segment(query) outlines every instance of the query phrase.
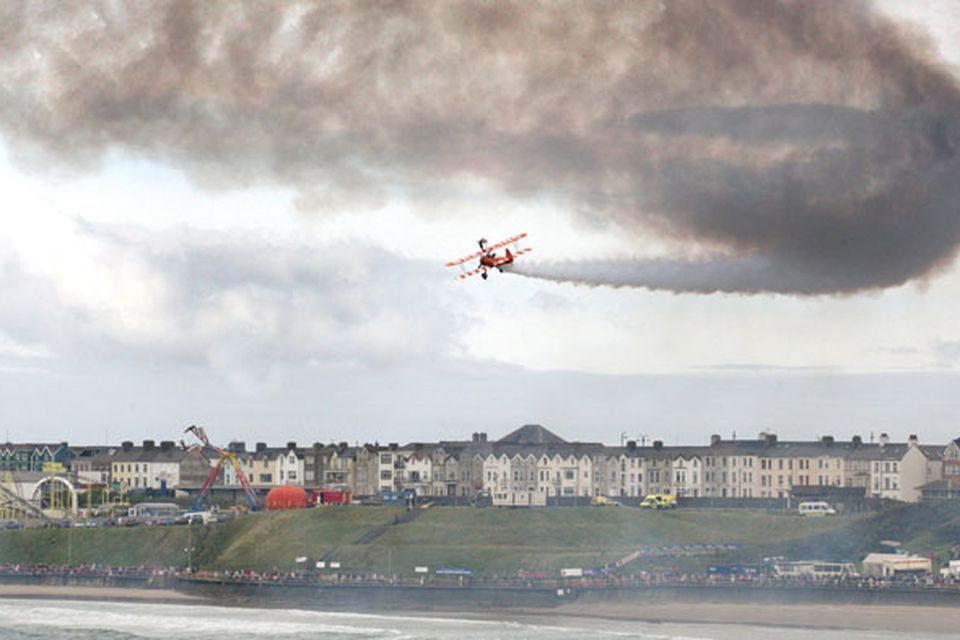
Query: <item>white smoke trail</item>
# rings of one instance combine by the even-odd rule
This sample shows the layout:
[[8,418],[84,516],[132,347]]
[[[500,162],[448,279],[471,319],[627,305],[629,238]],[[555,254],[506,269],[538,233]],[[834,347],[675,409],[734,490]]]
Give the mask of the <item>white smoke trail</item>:
[[757,292],[761,291],[813,295],[830,293],[844,289],[843,283],[837,281],[838,275],[825,272],[821,278],[812,281],[808,273],[800,273],[786,269],[775,269],[768,259],[758,256],[740,258],[716,258],[701,260],[655,259],[647,260],[596,260],[540,262],[517,262],[512,265],[508,272],[527,277],[589,286],[630,287],[645,288],[651,290],[670,290],[678,293]]

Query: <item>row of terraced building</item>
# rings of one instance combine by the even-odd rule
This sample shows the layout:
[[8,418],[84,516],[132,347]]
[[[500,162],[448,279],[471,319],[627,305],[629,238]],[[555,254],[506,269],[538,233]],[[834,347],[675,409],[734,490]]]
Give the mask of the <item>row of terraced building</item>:
[[[859,437],[839,441],[827,435],[816,441],[786,441],[766,432],[753,439],[724,439],[716,435],[704,446],[666,446],[658,440],[646,445],[627,440],[621,447],[589,442],[569,442],[540,425],[526,425],[497,440],[489,440],[485,433],[473,433],[471,440],[381,444],[316,443],[303,448],[293,441],[279,448],[260,443],[249,449],[244,442],[229,443],[250,483],[261,490],[284,484],[347,489],[357,497],[378,496],[389,491],[410,490],[423,497],[489,498],[496,505],[535,506],[566,498],[638,498],[655,492],[690,498],[786,498],[818,488],[861,490],[864,496],[912,502],[925,498],[960,498],[960,441],[939,445],[923,445],[912,435],[904,442],[893,442],[883,433],[876,442],[865,442]],[[45,446],[81,481],[121,484],[125,490],[197,490],[216,459],[214,452],[187,451],[166,440],[158,445],[149,440],[138,446],[126,441],[118,447],[70,447],[66,445],[24,445],[36,449]],[[26,457],[22,445],[0,445],[0,469],[10,468]],[[226,467],[216,481],[221,490],[239,487],[235,471]]]

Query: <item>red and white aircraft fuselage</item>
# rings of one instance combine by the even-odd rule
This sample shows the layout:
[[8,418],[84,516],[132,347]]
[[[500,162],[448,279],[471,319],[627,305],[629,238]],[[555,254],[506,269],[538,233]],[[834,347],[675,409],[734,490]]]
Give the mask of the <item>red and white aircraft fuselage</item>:
[[[483,279],[488,279],[488,269],[496,269],[502,273],[505,267],[513,263],[516,257],[532,250],[532,248],[521,248],[519,242],[528,235],[522,232],[521,234],[491,245],[486,239],[482,238],[478,241],[479,251],[454,261],[445,264],[449,267],[458,266],[461,270],[459,278],[464,279],[479,273]],[[466,263],[479,258],[479,265],[471,270],[467,270]],[[500,249],[504,249],[503,256],[496,253]],[[514,252],[510,250],[509,245],[514,245]]]

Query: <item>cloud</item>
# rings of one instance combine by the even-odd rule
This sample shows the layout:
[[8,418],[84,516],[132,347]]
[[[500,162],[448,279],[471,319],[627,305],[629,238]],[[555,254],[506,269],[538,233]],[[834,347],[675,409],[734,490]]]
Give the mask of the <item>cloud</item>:
[[231,375],[254,377],[268,374],[272,366],[296,364],[329,367],[380,365],[387,367],[426,362],[457,350],[456,333],[460,321],[436,268],[368,246],[348,244],[315,245],[267,240],[246,235],[183,230],[152,234],[136,228],[96,225],[80,220],[66,220],[60,233],[73,240],[71,254],[60,256],[28,256],[15,244],[0,244],[0,283],[8,303],[0,313],[0,333],[11,336],[11,344],[35,344],[41,353],[102,360],[198,363]]
[[960,341],[955,340],[953,341],[938,341],[933,346],[933,350],[940,366],[949,367],[955,367],[960,361]]
[[[24,163],[90,168],[115,147],[177,165],[197,183],[217,188],[266,183],[294,186],[303,207],[315,210],[358,210],[397,197],[416,197],[425,211],[438,185],[482,183],[515,198],[548,199],[592,219],[610,219],[643,250],[653,232],[684,247],[660,265],[609,264],[622,269],[583,274],[566,264],[564,278],[686,291],[773,291],[812,294],[890,287],[928,276],[953,259],[960,236],[955,207],[960,90],[927,37],[878,13],[870,2],[764,2],[763,9],[737,0],[710,2],[448,2],[428,8],[416,2],[234,3],[66,4],[25,1],[5,3],[0,16],[0,126]],[[666,269],[677,278],[657,280]]]

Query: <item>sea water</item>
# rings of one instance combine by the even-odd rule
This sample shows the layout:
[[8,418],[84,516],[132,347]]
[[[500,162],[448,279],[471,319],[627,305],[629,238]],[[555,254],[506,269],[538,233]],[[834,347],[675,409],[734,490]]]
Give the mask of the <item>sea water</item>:
[[118,640],[138,638],[239,640],[250,638],[293,639],[370,639],[413,640],[417,639],[514,640],[631,638],[657,640],[758,640],[762,639],[797,640],[812,638],[819,640],[888,640],[903,638],[944,638],[944,635],[904,634],[835,630],[786,629],[730,624],[665,624],[619,621],[569,620],[544,623],[498,620],[324,612],[289,609],[267,609],[161,604],[33,600],[0,600],[0,639],[33,640],[80,640],[91,639]]

